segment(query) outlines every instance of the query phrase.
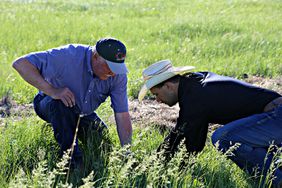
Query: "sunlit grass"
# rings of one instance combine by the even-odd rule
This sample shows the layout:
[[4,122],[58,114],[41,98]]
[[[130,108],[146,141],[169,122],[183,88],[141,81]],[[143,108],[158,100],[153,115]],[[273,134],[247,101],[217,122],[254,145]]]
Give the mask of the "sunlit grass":
[[[134,137],[136,140],[131,149],[131,153],[127,153],[128,148],[114,147],[112,153],[89,153],[86,155],[85,162],[92,161],[92,165],[96,163],[96,168],[93,169],[93,173],[88,182],[92,182],[97,187],[110,187],[114,186],[129,187],[146,187],[150,186],[183,187],[247,187],[252,185],[245,173],[239,169],[236,165],[219,153],[209,144],[203,152],[197,157],[190,157],[186,168],[180,171],[178,169],[186,149],[182,148],[180,151],[166,167],[162,160],[157,154],[155,149],[162,138],[158,131],[147,128],[144,130],[135,130]],[[58,149],[52,138],[52,131],[47,126],[45,130],[42,130],[42,124],[31,127],[29,122],[19,122],[22,124],[8,124],[6,132],[6,140],[1,139],[2,145],[0,166],[5,166],[5,171],[1,171],[0,177],[3,181],[1,183],[3,187],[17,185],[24,185],[28,186],[41,185],[49,186],[57,185],[59,188],[68,183],[80,185],[83,184],[80,178],[88,176],[92,172],[88,170],[82,171],[74,171],[70,178],[70,182],[66,182],[66,173],[68,169],[68,159],[61,163],[59,159],[54,156]],[[110,133],[115,130],[111,126]],[[5,178],[11,177],[10,182]],[[101,162],[106,159],[106,163]],[[105,167],[100,165],[105,163]]]
[[279,76],[282,72],[281,56],[282,52],[282,26],[281,22],[282,16],[281,11],[282,5],[281,1],[219,1],[186,1],[182,0],[177,3],[173,1],[89,1],[85,0],[75,1],[52,0],[26,1],[0,1],[0,20],[1,24],[0,39],[0,56],[1,80],[4,79],[1,87],[5,90],[11,89],[15,99],[21,102],[28,102],[32,99],[30,95],[31,91],[28,87],[22,84],[22,80],[15,74],[10,65],[14,59],[29,52],[47,49],[69,43],[80,43],[92,45],[101,37],[112,36],[120,39],[127,45],[128,51],[127,63],[130,71],[129,76],[129,93],[136,97],[136,88],[141,81],[137,81],[137,86],[135,80],[141,78],[141,72],[144,67],[158,60],[165,59],[171,59],[175,65],[195,65],[199,71],[208,70],[227,75],[239,77],[244,73],[265,76]]
[[[207,141],[207,145],[203,151],[196,156],[190,156],[186,168],[179,169],[182,159],[186,152],[183,144],[180,150],[170,162],[166,166],[161,157],[155,150],[163,140],[163,136],[158,130],[151,127],[147,127],[142,129],[135,127],[133,137],[134,141],[131,148],[122,148],[119,145],[115,127],[110,124],[109,133],[110,142],[102,142],[103,146],[96,145],[98,140],[96,135],[90,136],[87,148],[83,147],[85,155],[84,160],[85,167],[79,170],[71,171],[71,175],[68,182],[66,182],[66,173],[68,170],[68,159],[64,162],[60,163],[61,159],[56,156],[59,148],[53,137],[51,126],[45,123],[35,116],[24,119],[13,119],[7,120],[0,136],[1,146],[0,159],[0,183],[1,187],[13,187],[16,185],[24,185],[28,186],[39,185],[63,187],[70,184],[78,186],[84,184],[82,178],[89,177],[85,184],[94,185],[94,187],[158,187],[212,187],[235,187],[257,187],[261,182],[254,182],[250,176],[240,169],[231,161],[225,157],[233,152],[233,148],[225,156],[218,151],[210,144],[210,137]],[[267,177],[271,181],[272,169]]]

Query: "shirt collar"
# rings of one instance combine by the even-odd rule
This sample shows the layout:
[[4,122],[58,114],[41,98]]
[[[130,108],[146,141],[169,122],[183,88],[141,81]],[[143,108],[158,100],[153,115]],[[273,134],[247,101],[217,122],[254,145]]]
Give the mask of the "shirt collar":
[[191,87],[195,87],[195,84],[199,83],[201,84],[203,82],[207,75],[205,73],[199,72],[193,72],[193,73],[181,76],[179,82],[178,93],[178,97],[179,101],[181,101],[185,99],[186,93],[190,91],[193,88]]
[[93,76],[94,74],[93,75],[92,64],[92,58],[93,50],[93,46],[90,46],[87,52],[86,57],[87,68],[88,72],[92,74]]
[[184,77],[180,77],[179,81],[178,90],[178,100],[179,102],[183,100],[182,99],[184,94],[184,87],[183,86],[185,81]]

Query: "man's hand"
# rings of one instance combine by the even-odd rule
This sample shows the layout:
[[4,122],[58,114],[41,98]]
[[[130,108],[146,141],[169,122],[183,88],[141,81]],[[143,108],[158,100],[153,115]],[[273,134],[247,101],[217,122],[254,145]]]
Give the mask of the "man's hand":
[[177,129],[173,128],[168,135],[167,135],[162,144],[158,147],[157,152],[161,152],[163,149],[163,152],[164,158],[166,162],[169,162],[174,155],[175,153],[178,149],[178,147],[181,141],[184,137]]
[[74,95],[70,89],[66,88],[54,88],[52,92],[51,91],[50,95],[53,99],[57,99],[61,100],[64,104],[65,106],[69,107],[73,107],[75,104],[75,99]]

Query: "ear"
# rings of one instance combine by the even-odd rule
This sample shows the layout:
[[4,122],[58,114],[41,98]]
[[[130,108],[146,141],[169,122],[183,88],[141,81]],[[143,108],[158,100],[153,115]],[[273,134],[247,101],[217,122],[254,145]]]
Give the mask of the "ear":
[[98,58],[98,54],[95,50],[95,52],[93,52],[93,58],[97,59]]
[[93,62],[96,58],[96,53],[93,51],[91,59],[92,59]]
[[174,88],[174,83],[168,81],[166,82],[165,82],[164,86],[168,89],[170,90]]

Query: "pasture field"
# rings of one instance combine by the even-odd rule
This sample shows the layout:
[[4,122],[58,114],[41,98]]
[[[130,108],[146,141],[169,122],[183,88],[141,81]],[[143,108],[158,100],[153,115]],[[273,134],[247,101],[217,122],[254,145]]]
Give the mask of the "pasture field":
[[[109,99],[98,110],[98,114],[109,124],[109,140],[111,148],[106,141],[101,144],[112,152],[99,151],[99,149],[85,150],[86,156],[85,160],[88,168],[71,172],[69,182],[66,181],[64,162],[57,158],[56,153],[58,149],[50,126],[38,118],[34,113],[31,106],[32,100],[37,90],[29,85],[12,69],[11,64],[16,58],[33,51],[40,51],[70,43],[79,43],[93,45],[99,38],[112,36],[119,39],[127,45],[127,57],[126,62],[129,69],[128,80],[128,93],[131,101],[135,100],[142,83],[141,74],[145,67],[158,60],[169,59],[177,66],[186,65],[192,65],[196,67],[196,71],[210,71],[243,79],[246,75],[277,79],[282,81],[282,0],[276,0],[92,0],[0,0],[0,82],[0,153],[0,187],[53,187],[80,186],[84,182],[84,187],[220,187],[258,187],[261,183],[259,178],[255,180],[218,152],[212,147],[208,138],[206,147],[197,158],[191,157],[187,168],[179,171],[179,165],[184,149],[168,164],[169,168],[165,168],[157,159],[156,149],[163,139],[167,131],[161,131],[156,123],[144,126],[143,123],[133,121],[134,135],[133,134],[132,154],[125,156],[126,148],[120,148],[114,124],[108,119],[112,114]],[[271,182],[271,171],[268,176],[267,183]],[[4,114],[6,109],[10,110],[11,114]],[[93,145],[97,140],[93,139]]]

